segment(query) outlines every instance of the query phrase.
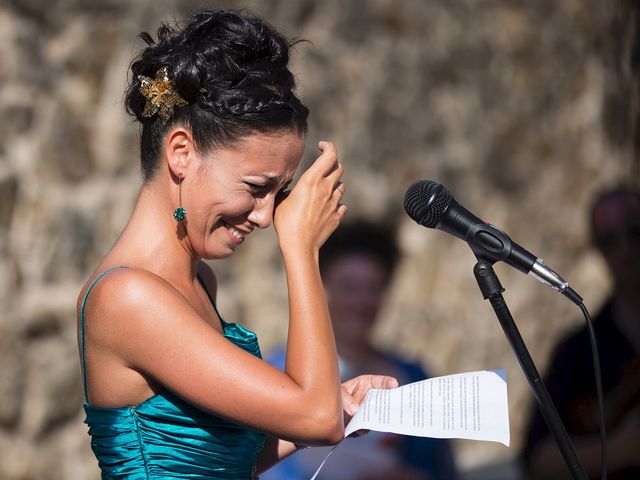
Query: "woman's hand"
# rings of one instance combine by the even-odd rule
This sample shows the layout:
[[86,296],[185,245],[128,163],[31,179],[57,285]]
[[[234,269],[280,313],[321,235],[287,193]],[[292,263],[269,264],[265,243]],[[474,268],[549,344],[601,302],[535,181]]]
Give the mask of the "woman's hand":
[[323,152],[314,163],[304,173],[288,196],[277,203],[274,214],[274,226],[278,236],[280,246],[283,251],[293,243],[304,248],[318,249],[335,229],[346,212],[346,207],[340,203],[345,187],[340,181],[343,171],[343,167],[338,161],[338,155],[335,146],[330,142],[319,142],[319,149]]
[[356,413],[369,390],[373,388],[380,389],[398,388],[398,382],[394,377],[379,375],[361,375],[342,383],[342,396],[343,408],[345,415],[345,424]]

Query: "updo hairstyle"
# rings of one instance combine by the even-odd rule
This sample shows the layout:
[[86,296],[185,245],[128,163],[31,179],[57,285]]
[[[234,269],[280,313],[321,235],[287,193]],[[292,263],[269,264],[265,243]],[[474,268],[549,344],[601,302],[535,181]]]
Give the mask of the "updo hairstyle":
[[[141,160],[145,181],[151,179],[157,167],[164,136],[173,126],[182,125],[191,130],[196,146],[203,153],[217,146],[228,146],[242,137],[254,133],[271,133],[287,129],[301,135],[306,134],[308,110],[294,94],[295,83],[293,75],[288,68],[289,50],[296,42],[291,42],[264,21],[247,13],[221,10],[202,10],[193,15],[184,28],[164,24],[157,30],[157,42],[146,31],[139,35],[148,45],[131,64],[131,77],[125,99],[127,112],[134,116],[141,124],[140,142]],[[157,115],[148,118],[143,116],[146,100],[140,91],[140,75],[154,78],[161,67],[166,67],[175,90],[189,105],[177,107],[172,116],[165,121]]]

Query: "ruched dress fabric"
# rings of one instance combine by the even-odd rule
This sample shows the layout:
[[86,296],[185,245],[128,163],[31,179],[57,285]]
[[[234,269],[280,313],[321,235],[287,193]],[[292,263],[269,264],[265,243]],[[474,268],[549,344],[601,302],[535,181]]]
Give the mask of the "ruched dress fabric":
[[[89,288],[84,298],[81,315],[82,362],[85,393],[85,422],[89,427],[92,449],[98,460],[103,479],[154,480],[173,478],[205,480],[230,479],[236,480],[257,478],[255,467],[257,454],[263,446],[265,438],[263,434],[213,415],[191,404],[165,389],[137,406],[114,408],[98,408],[88,403],[84,354],[84,306],[87,297],[96,282],[111,269],[99,275]],[[256,335],[239,325],[222,321],[224,337],[244,350],[260,358],[261,354]]]

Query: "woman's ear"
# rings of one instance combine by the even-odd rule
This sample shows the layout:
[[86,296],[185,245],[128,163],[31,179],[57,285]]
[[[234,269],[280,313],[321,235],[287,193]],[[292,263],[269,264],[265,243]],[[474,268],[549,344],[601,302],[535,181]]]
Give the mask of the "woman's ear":
[[189,168],[196,160],[196,150],[192,135],[190,131],[183,127],[176,127],[167,134],[166,141],[165,154],[170,171],[177,177],[180,174],[185,175]]

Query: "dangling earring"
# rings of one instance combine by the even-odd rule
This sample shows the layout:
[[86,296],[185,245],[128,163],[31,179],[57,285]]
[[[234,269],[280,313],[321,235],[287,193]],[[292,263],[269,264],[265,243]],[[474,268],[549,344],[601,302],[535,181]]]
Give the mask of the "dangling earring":
[[187,212],[182,208],[181,191],[183,176],[182,172],[181,171],[178,175],[179,181],[179,204],[178,208],[175,209],[173,213],[173,218],[178,222],[180,222],[186,218]]

